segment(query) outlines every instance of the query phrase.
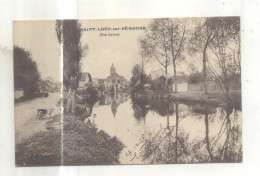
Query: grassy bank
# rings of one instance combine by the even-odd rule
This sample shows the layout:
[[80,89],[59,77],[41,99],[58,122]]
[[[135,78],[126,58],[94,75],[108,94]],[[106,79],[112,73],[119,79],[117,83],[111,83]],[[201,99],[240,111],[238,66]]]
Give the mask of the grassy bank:
[[84,165],[107,164],[115,164],[119,163],[118,158],[120,153],[123,148],[123,144],[115,137],[111,137],[103,131],[98,131],[96,127],[95,127],[90,124],[86,125],[80,120],[76,116],[70,115],[65,115],[63,123],[63,131],[60,130],[60,116],[57,116],[48,122],[46,126],[47,131],[40,132],[35,134],[16,145],[16,165],[19,166],[55,166],[61,165],[63,160],[63,165]]
[[119,162],[118,158],[120,153],[123,148],[123,144],[115,137],[111,137],[103,131],[98,131],[96,127],[94,127],[90,124],[86,125],[81,120],[77,120],[76,121],[77,117],[67,115],[64,119],[64,149],[63,153],[64,161],[64,165],[80,165],[113,164],[118,164]]
[[[176,101],[184,102],[195,103],[205,104],[219,106],[227,106],[226,99],[226,97],[219,91],[209,92],[208,94],[204,94],[204,92],[202,91],[195,91],[193,92],[187,92],[173,93],[169,93],[165,95],[165,98],[169,100]],[[230,97],[232,101],[231,102],[232,106],[240,109],[241,107],[241,91],[239,90],[232,90],[234,91],[230,91]]]
[[15,150],[15,154],[16,166],[58,166],[60,165],[61,157],[61,134],[59,130],[54,130],[52,131],[45,131],[37,133],[30,137],[23,140],[18,144],[16,144]]

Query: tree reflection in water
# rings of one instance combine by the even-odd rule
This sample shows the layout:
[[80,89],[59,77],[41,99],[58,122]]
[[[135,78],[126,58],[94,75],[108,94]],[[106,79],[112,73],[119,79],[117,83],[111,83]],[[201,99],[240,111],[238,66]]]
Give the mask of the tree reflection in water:
[[129,95],[126,93],[115,93],[110,95],[104,96],[99,100],[99,104],[102,105],[111,105],[111,111],[115,119],[117,111],[119,105],[125,102],[129,99]]
[[[188,113],[181,115],[179,113],[180,111],[179,106],[183,104],[163,101],[132,100],[133,103],[134,115],[136,119],[144,119],[149,110],[159,114],[162,116],[166,116],[167,123],[166,127],[161,127],[157,133],[147,135],[143,142],[143,146],[140,151],[143,161],[147,161],[151,163],[197,163],[220,162],[242,162],[242,151],[241,128],[240,115],[241,111],[235,109],[231,106],[223,107],[215,107],[199,105],[188,105]],[[190,139],[188,130],[180,126],[182,122],[185,118],[192,118],[199,121],[204,122],[205,127],[204,130],[204,137],[200,138]],[[175,118],[175,122],[169,120]],[[213,125],[219,122],[219,126]],[[213,135],[210,131],[214,131]]]

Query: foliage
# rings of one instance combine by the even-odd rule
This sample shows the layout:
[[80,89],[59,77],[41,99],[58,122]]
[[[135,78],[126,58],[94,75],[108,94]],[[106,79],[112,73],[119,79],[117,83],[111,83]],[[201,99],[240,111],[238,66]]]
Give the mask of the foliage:
[[188,50],[191,56],[197,55],[200,57],[203,64],[203,71],[202,69],[203,76],[205,93],[207,93],[207,87],[206,80],[208,75],[213,77],[218,83],[221,88],[228,98],[230,76],[241,72],[240,47],[240,21],[239,17],[209,17],[207,18],[203,18],[194,23],[195,27],[190,39],[188,47]]
[[139,64],[135,64],[132,69],[132,76],[130,81],[131,81],[130,85],[132,86],[130,87],[134,87],[139,80],[140,78],[141,72],[142,74],[141,67]]
[[202,74],[203,72],[204,89],[205,93],[208,93],[207,88],[207,82],[206,84],[208,72],[207,71],[208,52],[207,52],[209,47],[213,40],[218,30],[218,27],[216,23],[214,22],[219,18],[213,17],[209,17],[211,18],[203,18],[197,22],[196,26],[193,33],[192,34],[189,42],[188,49],[189,53],[193,56],[193,55],[198,54],[201,59],[202,65],[203,63],[203,67]]
[[41,91],[48,92],[56,92],[60,91],[60,88],[61,86],[59,82],[54,82],[53,80],[47,79],[45,80],[41,79],[39,83],[39,84]]
[[64,85],[68,88],[70,87],[75,90],[78,86],[79,82],[81,66],[80,67],[80,62],[82,55],[83,50],[82,49],[80,40],[82,33],[80,27],[81,27],[80,23],[76,20],[57,20],[56,25],[56,29],[58,40],[62,45],[63,49],[63,81]]
[[104,84],[100,84],[98,87],[98,90],[101,92],[105,91],[105,85]]
[[[169,42],[167,36],[167,31],[163,24],[164,24],[165,20],[166,19],[155,19],[150,23],[146,32],[143,38],[139,40],[142,53],[143,57],[151,58],[159,64],[164,68],[166,77],[167,77],[168,73],[168,66],[170,65],[171,61],[169,55],[170,50],[169,46]],[[167,83],[166,81],[165,86],[165,88]]]
[[[206,53],[208,46],[212,40],[217,31],[217,24],[214,22],[219,18],[217,17],[210,17],[206,18],[202,18],[199,20],[195,21],[195,26],[191,35],[188,46],[188,50],[190,55],[193,56],[196,54],[200,54],[202,56],[204,51]],[[205,59],[206,58],[201,58],[201,60]]]
[[189,79],[188,82],[191,83],[198,83],[202,81],[203,81],[203,75],[199,72],[193,72],[195,73],[191,73],[188,79]]
[[[185,58],[184,53],[185,47],[185,43],[187,39],[187,37],[186,36],[188,31],[186,27],[186,22],[187,20],[185,18],[181,19],[172,19],[166,18],[168,19],[165,19],[164,25],[167,30],[167,36],[169,40],[169,45],[171,56],[172,62],[174,67],[175,67],[178,61],[183,61]],[[176,68],[173,69],[176,70]]]
[[149,108],[147,108],[148,103],[149,105],[148,99],[144,98],[136,98],[132,97],[132,107],[134,111],[134,114],[133,114],[136,119],[140,121],[143,118],[145,118],[149,110]]
[[214,23],[218,26],[218,29],[212,40],[211,44],[209,45],[212,56],[207,63],[211,72],[213,77],[217,80],[225,95],[229,98],[230,81],[232,77],[236,74],[241,74],[240,59],[240,30],[239,25],[240,21],[239,17],[221,17],[215,19]]
[[166,78],[163,76],[161,76],[161,77],[157,79],[152,81],[152,84],[151,89],[154,90],[164,90],[164,89],[166,82]]
[[15,89],[23,88],[22,89],[24,90],[24,94],[26,97],[30,97],[34,94],[33,93],[39,90],[39,87],[40,75],[38,71],[36,62],[32,60],[32,56],[30,52],[25,50],[26,49],[16,46],[14,46],[14,52],[13,50],[14,60],[14,85]]
[[144,86],[145,84],[149,84],[151,82],[150,77],[146,75],[144,71],[142,71],[141,65],[137,64],[133,66],[132,73],[132,77],[130,79],[130,83],[131,81],[130,85],[133,89],[132,90],[133,92],[137,91],[141,91],[144,90]]
[[75,114],[75,108],[76,110],[75,101],[75,92],[77,89],[79,84],[79,80],[81,75],[81,62],[82,55],[85,55],[84,50],[88,49],[87,45],[86,45],[82,47],[81,45],[81,41],[80,41],[82,33],[81,28],[81,24],[76,20],[57,20],[56,23],[56,31],[59,43],[61,44],[63,53],[63,83],[66,88],[66,90],[68,90],[67,102],[65,106],[65,112],[69,113],[70,112],[74,114]]
[[[160,19],[155,19],[150,23],[144,36],[140,41],[140,45],[142,56],[150,58],[154,60],[164,68],[166,77],[165,88],[163,89],[167,90],[168,80],[168,67],[172,62],[174,73],[174,77],[176,80],[176,75],[177,69],[176,67],[177,61],[181,61],[185,58],[183,54],[185,41],[186,39],[185,35],[186,31],[186,19],[182,19],[178,20],[176,19],[162,18]],[[177,92],[177,82],[175,85]]]
[[91,86],[88,86],[85,93],[86,93],[86,97],[87,97],[86,99],[87,103],[93,105],[98,99],[98,92],[95,87]]
[[141,75],[142,73],[142,69],[140,65],[139,64],[135,64],[133,67],[132,72],[133,77],[137,77]]

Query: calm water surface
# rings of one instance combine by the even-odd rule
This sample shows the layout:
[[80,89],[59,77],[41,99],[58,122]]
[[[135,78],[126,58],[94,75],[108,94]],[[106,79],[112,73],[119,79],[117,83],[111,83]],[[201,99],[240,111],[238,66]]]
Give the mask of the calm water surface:
[[232,162],[242,162],[241,115],[241,111],[232,107],[224,108],[218,107],[204,106],[196,104],[189,105],[175,102],[159,101],[143,99],[133,99],[127,94],[108,96],[98,102],[93,106],[91,120],[99,130],[103,130],[111,136],[116,136],[125,146],[120,155],[120,163],[123,164],[176,163]]

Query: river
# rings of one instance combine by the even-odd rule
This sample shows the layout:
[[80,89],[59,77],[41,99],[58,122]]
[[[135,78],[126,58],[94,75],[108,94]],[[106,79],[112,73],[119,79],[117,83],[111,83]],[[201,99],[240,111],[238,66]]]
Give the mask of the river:
[[153,164],[176,163],[198,163],[221,162],[242,162],[242,125],[241,110],[230,107],[217,107],[194,104],[187,104],[176,102],[170,102],[163,100],[133,99],[127,94],[108,96],[101,100],[95,103],[92,109],[92,115],[89,117],[92,122],[99,130],[103,130],[111,136],[116,136],[125,146],[119,158],[121,164]]

